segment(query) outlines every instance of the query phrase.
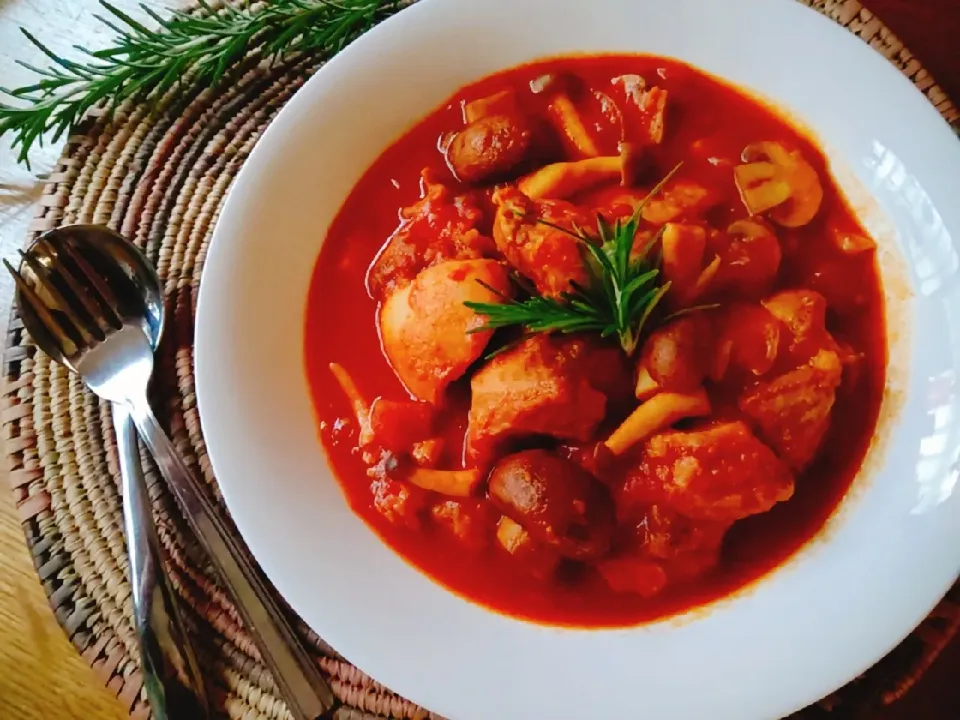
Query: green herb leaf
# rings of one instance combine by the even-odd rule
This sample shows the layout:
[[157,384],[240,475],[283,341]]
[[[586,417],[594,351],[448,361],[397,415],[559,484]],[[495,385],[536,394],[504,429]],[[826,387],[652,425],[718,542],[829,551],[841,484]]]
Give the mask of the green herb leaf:
[[28,154],[50,132],[57,138],[68,132],[87,110],[100,104],[108,115],[125,100],[156,99],[183,83],[209,87],[221,81],[230,68],[257,49],[268,59],[293,53],[309,53],[322,57],[333,55],[362,33],[408,3],[403,0],[272,0],[254,10],[229,6],[215,11],[202,1],[203,14],[174,11],[167,19],[143,6],[155,28],[151,28],[106,1],[100,0],[109,17],[97,16],[98,20],[118,34],[113,46],[96,52],[77,47],[83,59],[71,60],[57,55],[24,29],[22,33],[54,63],[45,69],[27,67],[41,76],[34,85],[0,92],[14,99],[12,104],[0,102],[0,136],[11,133],[13,147],[19,148],[18,159],[29,167]]
[[468,307],[486,317],[486,324],[475,331],[523,325],[528,333],[549,333],[598,332],[603,338],[616,334],[624,351],[629,355],[635,352],[646,324],[654,310],[669,289],[670,283],[662,283],[658,257],[651,259],[650,254],[662,236],[662,227],[638,253],[634,249],[643,209],[651,198],[660,192],[679,169],[678,164],[643,200],[633,215],[628,220],[619,219],[613,224],[601,216],[597,216],[597,236],[592,237],[578,227],[576,232],[543,220],[538,222],[577,238],[583,244],[590,280],[589,287],[581,287],[571,281],[571,290],[561,294],[559,298],[548,298],[532,292],[525,300],[504,299],[503,303],[464,303]]

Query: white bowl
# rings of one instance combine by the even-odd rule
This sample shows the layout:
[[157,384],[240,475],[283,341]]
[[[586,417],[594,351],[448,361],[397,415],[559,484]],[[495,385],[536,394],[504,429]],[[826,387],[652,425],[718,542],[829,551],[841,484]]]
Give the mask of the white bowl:
[[[779,717],[817,700],[871,665],[910,632],[956,579],[960,565],[960,494],[953,492],[960,420],[957,386],[960,351],[960,288],[955,237],[960,236],[960,144],[924,97],[879,55],[849,33],[791,0],[592,0],[423,0],[355,42],[301,89],[270,126],[236,180],[219,220],[205,265],[196,325],[197,393],[209,455],[231,514],[263,570],[290,604],[317,633],[364,671],[409,699],[456,720],[609,717],[749,719]],[[864,473],[823,536],[747,591],[684,617],[623,630],[552,629],[497,615],[446,591],[398,557],[349,509],[323,455],[303,365],[304,310],[312,269],[328,225],[353,184],[391,141],[463,85],[486,74],[536,58],[574,52],[632,51],[677,57],[774,100],[816,131],[851,192],[885,247],[893,359],[886,410],[889,443],[877,442],[870,461],[883,469]]]

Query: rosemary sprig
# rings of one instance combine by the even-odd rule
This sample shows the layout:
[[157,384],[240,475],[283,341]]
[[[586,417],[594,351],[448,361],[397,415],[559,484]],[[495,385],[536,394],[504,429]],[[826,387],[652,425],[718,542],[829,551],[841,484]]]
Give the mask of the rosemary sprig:
[[52,131],[54,142],[72,128],[89,109],[102,104],[109,113],[127,99],[157,98],[186,80],[193,84],[213,86],[222,79],[226,71],[257,47],[267,59],[298,52],[330,56],[406,3],[401,0],[273,0],[254,9],[226,5],[214,10],[203,0],[198,0],[204,13],[173,11],[170,17],[162,17],[145,5],[140,5],[155,26],[149,27],[104,0],[99,0],[108,14],[96,18],[118,34],[114,46],[94,51],[76,46],[83,59],[73,60],[57,55],[26,30],[22,33],[53,62],[49,67],[39,68],[23,62],[19,63],[40,76],[35,84],[14,89],[0,88],[0,92],[15,98],[15,104],[0,103],[0,136],[13,133],[12,145],[19,148],[18,160],[29,165],[28,154],[33,144],[42,143],[45,134]]
[[556,298],[548,298],[535,293],[522,300],[507,298],[501,303],[465,302],[466,306],[486,317],[486,323],[478,331],[522,325],[528,333],[549,333],[598,332],[603,338],[616,334],[625,353],[632,355],[639,343],[645,325],[652,313],[669,289],[670,283],[661,283],[659,254],[651,256],[663,232],[662,227],[638,253],[633,250],[643,210],[649,200],[658,194],[680,168],[679,163],[644,199],[630,218],[625,221],[621,218],[612,224],[598,214],[596,238],[579,228],[574,231],[540,220],[539,222],[577,238],[583,245],[588,264],[590,281],[586,288],[571,281],[571,289]]

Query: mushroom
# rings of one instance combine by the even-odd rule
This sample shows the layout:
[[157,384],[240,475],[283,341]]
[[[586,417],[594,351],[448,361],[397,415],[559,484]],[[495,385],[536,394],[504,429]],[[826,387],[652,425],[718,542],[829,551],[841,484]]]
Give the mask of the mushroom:
[[734,168],[735,181],[744,205],[752,215],[768,212],[773,221],[785,227],[799,227],[807,224],[816,216],[823,198],[823,191],[817,172],[796,150],[789,150],[778,142],[764,141],[749,145],[743,150],[742,159],[745,164]]
[[627,143],[621,143],[619,155],[594,157],[574,161],[549,164],[520,179],[516,187],[529,198],[537,200],[544,199],[564,199],[601,184],[619,180],[621,185],[625,187],[633,184],[644,159],[640,147]]

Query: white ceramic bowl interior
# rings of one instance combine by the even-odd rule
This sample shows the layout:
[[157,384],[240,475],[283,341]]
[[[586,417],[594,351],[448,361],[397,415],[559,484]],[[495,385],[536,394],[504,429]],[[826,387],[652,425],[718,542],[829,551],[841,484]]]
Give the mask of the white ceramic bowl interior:
[[[269,127],[236,181],[216,227],[202,279],[196,335],[197,391],[207,448],[230,512],[269,579],[312,628],[359,667],[404,696],[455,720],[606,717],[747,719],[779,717],[820,698],[871,665],[908,633],[941,597],[960,571],[960,500],[954,490],[960,421],[957,385],[960,351],[960,289],[956,238],[960,233],[960,144],[924,97],[867,45],[793,0],[592,0],[423,0],[355,42],[302,88]],[[879,471],[862,480],[823,542],[817,542],[745,593],[679,620],[620,630],[569,630],[544,627],[493,614],[445,590],[395,555],[348,507],[323,455],[303,366],[304,310],[312,268],[330,222],[352,186],[383,149],[459,87],[489,73],[537,58],[573,52],[623,52],[674,56],[772,99],[810,125],[895,224],[892,252],[906,259],[913,301],[895,300],[900,325],[906,397]]]

